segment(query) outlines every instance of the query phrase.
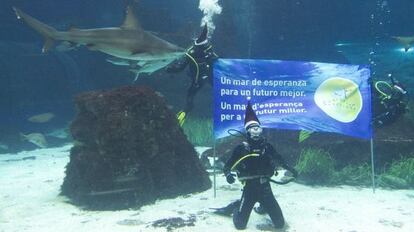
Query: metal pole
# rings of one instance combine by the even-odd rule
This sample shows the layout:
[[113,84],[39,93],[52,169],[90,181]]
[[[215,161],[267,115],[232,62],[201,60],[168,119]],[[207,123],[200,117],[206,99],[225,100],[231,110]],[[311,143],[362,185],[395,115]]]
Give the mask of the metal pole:
[[216,140],[214,137],[213,142],[214,140],[213,145],[213,184],[214,194],[214,198],[216,198]]
[[374,160],[374,154],[373,143],[373,139],[372,137],[370,141],[371,155],[371,161],[372,177],[372,183],[373,193],[375,193],[375,177]]

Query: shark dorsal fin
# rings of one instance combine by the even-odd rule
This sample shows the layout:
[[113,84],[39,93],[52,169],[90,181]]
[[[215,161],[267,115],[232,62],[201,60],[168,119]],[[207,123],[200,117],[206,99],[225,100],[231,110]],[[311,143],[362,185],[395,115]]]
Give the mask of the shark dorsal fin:
[[142,29],[136,17],[135,16],[134,11],[131,5],[127,7],[126,15],[125,19],[121,27],[121,28],[125,29],[136,30],[142,30]]

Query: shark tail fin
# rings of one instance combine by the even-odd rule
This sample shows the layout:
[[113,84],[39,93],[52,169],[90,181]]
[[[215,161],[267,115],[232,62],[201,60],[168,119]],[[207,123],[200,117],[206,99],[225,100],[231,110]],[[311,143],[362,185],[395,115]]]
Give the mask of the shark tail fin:
[[45,38],[45,42],[46,41],[42,50],[43,53],[45,53],[54,45],[55,37],[58,31],[52,27],[51,27],[28,15],[19,9],[15,7],[12,8],[15,12],[18,19],[22,19],[24,21],[31,27]]

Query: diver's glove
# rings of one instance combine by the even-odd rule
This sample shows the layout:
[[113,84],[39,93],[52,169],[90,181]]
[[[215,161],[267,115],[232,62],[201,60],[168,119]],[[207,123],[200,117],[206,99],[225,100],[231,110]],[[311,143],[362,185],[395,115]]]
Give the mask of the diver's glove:
[[234,176],[236,175],[229,173],[226,175],[226,180],[229,184],[233,184],[235,181],[235,177]]

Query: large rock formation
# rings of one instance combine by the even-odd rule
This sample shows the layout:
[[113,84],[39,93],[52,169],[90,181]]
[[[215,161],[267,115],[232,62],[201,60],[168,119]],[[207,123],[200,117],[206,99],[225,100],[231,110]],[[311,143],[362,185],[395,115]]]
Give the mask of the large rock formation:
[[171,198],[176,196],[205,190],[212,186],[207,172],[203,169],[194,149],[179,126],[174,114],[169,110],[164,99],[147,87],[124,87],[110,91],[95,91],[82,94],[76,97],[76,103],[78,110],[78,114],[71,126],[71,132],[76,144],[71,150],[70,161],[66,168],[66,175],[62,188],[62,194],[66,195],[76,204],[95,209],[116,209],[138,207],[162,198]]

